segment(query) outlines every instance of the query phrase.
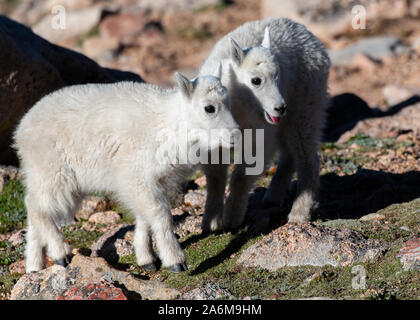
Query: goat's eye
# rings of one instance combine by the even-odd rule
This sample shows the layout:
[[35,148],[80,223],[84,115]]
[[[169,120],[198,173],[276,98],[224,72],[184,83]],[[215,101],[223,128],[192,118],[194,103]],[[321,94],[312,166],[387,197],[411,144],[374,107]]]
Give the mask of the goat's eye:
[[257,77],[255,77],[251,79],[251,83],[255,86],[259,86],[260,85],[262,81],[261,78]]
[[215,111],[215,107],[212,105],[207,105],[209,106],[205,106],[205,111],[208,113],[214,113]]

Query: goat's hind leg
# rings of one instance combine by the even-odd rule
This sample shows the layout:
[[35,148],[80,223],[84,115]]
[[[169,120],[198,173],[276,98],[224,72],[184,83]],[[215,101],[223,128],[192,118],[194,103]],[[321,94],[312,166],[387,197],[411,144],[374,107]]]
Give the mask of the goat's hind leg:
[[224,198],[227,176],[228,166],[224,164],[209,164],[202,167],[206,175],[207,187],[207,195],[204,215],[202,223],[202,232],[205,234],[222,230],[223,226],[222,220],[223,218]]
[[27,242],[25,254],[26,258],[26,272],[38,271],[45,267],[45,247],[47,247],[48,256],[57,264],[65,266],[70,262],[71,254],[72,250],[70,245],[65,240],[64,236],[59,230],[51,214],[46,210],[41,209],[38,204],[33,203],[32,196],[27,196],[25,201],[28,213],[28,227]]
[[257,179],[258,179],[259,175],[245,175],[246,165],[244,164],[236,164],[231,178],[230,185],[230,194],[227,199],[224,209],[223,216],[223,226],[226,231],[232,230],[234,231],[240,228],[245,219],[245,216],[248,203],[248,194]]

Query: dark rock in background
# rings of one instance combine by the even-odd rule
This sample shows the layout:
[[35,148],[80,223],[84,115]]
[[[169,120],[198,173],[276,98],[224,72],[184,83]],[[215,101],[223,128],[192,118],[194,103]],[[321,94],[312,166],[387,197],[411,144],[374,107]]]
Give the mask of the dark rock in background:
[[40,99],[47,94],[65,86],[88,83],[109,83],[127,80],[142,82],[141,78],[137,75],[129,72],[125,72],[100,67],[97,63],[74,51],[57,46],[48,42],[35,34],[28,28],[12,20],[0,15],[0,143],[0,164],[17,164],[17,158],[11,147],[13,132],[22,116]]

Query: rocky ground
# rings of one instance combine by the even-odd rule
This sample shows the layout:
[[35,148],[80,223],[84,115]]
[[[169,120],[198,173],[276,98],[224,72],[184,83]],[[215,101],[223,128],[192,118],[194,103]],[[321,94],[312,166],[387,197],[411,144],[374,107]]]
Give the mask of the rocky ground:
[[[0,299],[296,299],[316,297],[338,299],[418,299],[420,295],[420,80],[420,25],[414,1],[394,1],[393,15],[384,14],[388,0],[371,10],[374,1],[363,1],[369,10],[367,30],[351,30],[345,22],[346,13],[308,7],[296,12],[271,6],[274,1],[236,0],[232,3],[207,0],[192,9],[183,7],[187,1],[157,1],[118,0],[113,2],[85,0],[71,1],[10,0],[0,4],[0,12],[30,27],[40,36],[54,43],[81,53],[106,68],[133,72],[148,82],[171,85],[173,71],[180,70],[192,75],[217,39],[245,21],[258,19],[278,10],[306,23],[326,44],[333,62],[330,80],[331,105],[320,154],[322,163],[320,192],[311,223],[300,225],[284,224],[294,196],[295,182],[290,187],[285,207],[262,209],[261,200],[274,172],[275,162],[263,175],[250,195],[246,224],[240,232],[202,236],[200,227],[206,195],[206,181],[198,171],[186,188],[182,199],[174,201],[172,211],[179,240],[187,256],[189,272],[174,274],[164,269],[149,273],[137,266],[132,246],[134,221],[122,206],[102,194],[95,194],[85,200],[74,224],[62,228],[67,240],[75,248],[73,260],[67,268],[48,264],[48,268],[39,273],[24,275],[24,255],[26,214],[23,202],[24,191],[19,170],[10,166],[0,166]],[[47,27],[51,5],[61,2],[77,22],[58,38]],[[56,57],[44,57],[63,81],[58,86],[86,80],[60,66]],[[78,59],[92,68],[100,81],[114,81],[117,74]],[[361,271],[366,275],[366,285],[353,285]],[[317,16],[338,14],[325,25]],[[29,107],[21,100],[22,110]],[[327,0],[328,5],[339,1]],[[303,7],[305,1],[297,1]]]

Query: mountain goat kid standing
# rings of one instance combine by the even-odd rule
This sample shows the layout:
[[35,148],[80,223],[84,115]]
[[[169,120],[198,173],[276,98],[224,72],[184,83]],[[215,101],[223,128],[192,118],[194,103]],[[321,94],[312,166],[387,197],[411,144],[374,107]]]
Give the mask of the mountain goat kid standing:
[[[231,147],[235,139],[229,131],[239,128],[230,111],[227,90],[216,77],[210,76],[199,77],[191,81],[176,72],[179,89],[162,89],[153,85],[128,82],[109,84],[93,84],[73,86],[59,90],[41,99],[22,119],[15,133],[15,143],[25,178],[26,192],[25,202],[28,214],[28,226],[26,254],[26,272],[40,271],[45,265],[44,246],[49,256],[58,264],[67,265],[71,256],[71,249],[59,229],[59,224],[71,222],[83,196],[94,191],[103,191],[113,194],[134,214],[136,221],[134,244],[137,262],[147,270],[156,270],[155,257],[152,247],[150,232],[154,234],[162,265],[175,272],[186,270],[185,256],[173,232],[171,211],[165,194],[170,191],[192,171],[192,166],[157,156],[157,151],[162,148],[175,149],[181,154],[194,144],[208,148]],[[187,129],[188,139],[176,140],[184,134]],[[199,130],[201,134],[189,134],[193,130]]]
[[[314,196],[318,186],[319,168],[319,161],[317,153],[328,99],[327,86],[330,64],[328,55],[322,43],[302,25],[285,18],[272,18],[264,20],[246,23],[225,36],[216,43],[209,56],[201,67],[199,74],[210,74],[220,62],[223,67],[222,83],[228,88],[232,113],[242,129],[264,129],[264,163],[270,162],[275,150],[281,150],[276,172],[263,199],[266,206],[281,204],[295,169],[298,174],[297,195],[288,218],[289,222],[303,222],[309,220]],[[230,194],[224,206],[224,193],[227,175],[227,166],[219,165],[208,165],[203,167],[207,178],[208,194],[202,228],[204,232],[239,228],[244,220],[248,199],[248,193],[259,175],[245,175],[245,164],[236,164],[230,183]]]

